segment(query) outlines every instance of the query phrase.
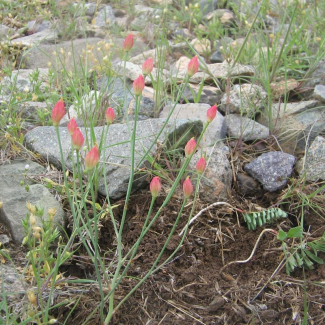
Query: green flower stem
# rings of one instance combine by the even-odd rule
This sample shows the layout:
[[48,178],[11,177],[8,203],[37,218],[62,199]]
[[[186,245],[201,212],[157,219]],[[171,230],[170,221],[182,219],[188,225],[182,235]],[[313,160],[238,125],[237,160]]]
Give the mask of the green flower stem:
[[[92,185],[90,188],[91,192],[93,208],[94,220],[94,238],[92,238],[93,243],[95,251],[94,259],[93,263],[94,261],[95,270],[98,282],[99,290],[101,298],[100,307],[100,318],[101,322],[103,321],[104,317],[103,310],[105,301],[104,299],[104,295],[102,286],[101,275],[98,266],[98,261],[101,260],[100,255],[98,249],[98,216],[96,208],[96,201],[94,188]],[[91,179],[91,174],[89,171],[88,174],[89,179]],[[96,174],[97,168],[96,166],[94,173],[92,174]]]
[[109,299],[110,297],[109,307],[109,311],[104,323],[104,324],[108,324],[107,319],[110,319],[112,317],[114,309],[114,293],[116,286],[115,284],[119,276],[119,273],[123,263],[122,256],[122,234],[125,221],[126,215],[128,209],[128,205],[129,199],[131,195],[134,177],[135,153],[135,146],[136,130],[138,117],[138,113],[140,104],[141,96],[136,96],[136,103],[134,120],[134,124],[131,139],[131,150],[130,175],[126,197],[123,212],[119,230],[117,238],[118,264],[116,269],[110,286],[115,289],[111,289]]

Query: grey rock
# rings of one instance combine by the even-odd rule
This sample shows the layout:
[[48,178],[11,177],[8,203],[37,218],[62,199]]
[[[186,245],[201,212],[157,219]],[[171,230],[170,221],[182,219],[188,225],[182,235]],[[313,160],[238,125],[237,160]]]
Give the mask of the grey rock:
[[37,33],[47,29],[49,29],[51,28],[51,24],[50,21],[44,20],[45,21],[32,20],[34,21],[29,21],[27,24],[28,31],[33,33]]
[[218,50],[214,52],[210,57],[211,64],[212,63],[222,63],[224,60],[223,54]]
[[95,13],[96,9],[96,4],[94,3],[75,3],[73,4],[76,9],[75,16],[78,17],[85,15],[91,17],[93,17]]
[[15,39],[11,42],[13,46],[14,45],[20,44],[23,46],[27,46],[27,47],[31,46],[35,46],[41,44],[49,44],[54,43],[58,38],[57,30],[45,29],[44,30],[28,36],[22,37]]
[[[206,147],[214,145],[217,142],[219,142],[225,139],[227,130],[225,119],[221,113],[217,112],[216,118],[211,122],[204,135],[200,144],[200,147]],[[171,114],[171,118],[178,119],[178,118],[185,119],[197,119],[201,120],[205,125],[206,121],[206,115],[207,111],[211,106],[207,104],[177,104],[174,109],[173,113]],[[159,117],[163,118],[168,116],[173,108],[173,105],[166,105],[163,109],[159,116]]]
[[[216,146],[207,149],[205,153],[206,154],[207,166],[204,172],[200,182],[200,196],[201,200],[209,203],[213,203],[219,200],[228,200],[228,193],[231,188],[232,180],[232,170],[228,159],[226,155],[222,145],[214,145]],[[200,150],[194,154],[189,165],[191,170],[195,170],[197,161],[201,158],[202,154]],[[196,181],[196,177],[192,177],[192,182],[195,187]]]
[[[124,62],[121,62],[116,64],[113,68],[116,73],[121,76],[125,76],[133,81],[139,77],[139,75],[142,75],[142,66],[134,64],[130,62],[126,62],[124,70]],[[166,85],[170,83],[169,76],[169,71],[168,71],[164,69],[160,71],[159,72],[157,68],[153,68],[151,75],[154,81],[157,82],[158,78],[160,78],[164,85]],[[149,75],[145,79],[145,84],[148,85],[152,85],[152,81]]]
[[[221,63],[217,63],[211,64],[206,65],[206,69],[207,69],[209,73],[202,71],[197,72],[195,75],[190,78],[190,82],[195,83],[199,83],[203,81],[213,81],[213,78],[220,79],[225,79],[229,77],[232,78],[236,78],[244,76],[252,76],[256,73],[252,66],[237,64],[236,63],[234,67],[230,64],[226,62]],[[183,81],[188,71],[179,71],[173,74],[173,78],[181,82]]]
[[103,27],[107,27],[115,22],[115,18],[113,10],[111,6],[110,5],[106,5],[103,9],[98,12],[97,15],[94,20],[93,25],[100,28]]
[[0,237],[0,243],[1,243],[0,247],[2,247],[4,245],[8,244],[10,242],[10,238],[6,235],[5,234],[1,234]]
[[235,16],[233,12],[227,9],[218,9],[208,13],[205,17],[208,20],[217,19],[222,24],[228,26],[235,24]]
[[307,145],[309,146],[316,136],[325,131],[325,117],[324,104],[315,100],[309,101],[302,101],[298,103],[292,103],[277,105],[276,103],[272,108],[272,119],[270,123],[266,112],[258,118],[259,122],[265,125],[276,125],[278,130],[279,138],[282,147],[286,152],[293,153],[296,151],[304,151]]
[[257,180],[262,184],[264,189],[270,192],[273,192],[283,188],[287,183],[287,178],[290,177],[293,171],[293,166],[295,162],[295,157],[289,154],[281,152],[269,152],[263,154],[248,164],[245,165],[245,171],[249,173],[253,178]]
[[48,105],[46,103],[42,102],[23,102],[18,104],[18,111],[25,120],[26,118],[29,122],[33,121],[34,122],[39,122],[39,117],[38,112],[44,111],[43,112],[45,116],[49,111]]
[[[127,189],[130,172],[130,143],[129,143],[132,126],[127,124],[114,124],[110,126],[107,134],[107,138],[103,140],[106,145],[105,150],[102,154],[101,159],[106,161],[105,168],[109,196],[113,199],[118,199],[125,195]],[[142,168],[148,164],[146,158],[140,163],[142,156],[149,148],[157,133],[163,126],[165,119],[150,119],[145,121],[139,121],[137,125],[135,154],[135,163],[137,167],[137,171],[133,186],[133,192],[147,184],[147,179],[138,171]],[[61,163],[60,152],[56,132],[54,127],[38,127],[26,133],[25,138],[26,146],[31,150],[39,153],[55,166],[61,167]],[[172,143],[182,138],[182,141],[177,142],[178,148],[183,148],[187,141],[192,137],[197,137],[202,131],[202,122],[197,120],[170,120],[159,138],[159,142],[166,142],[167,147]],[[63,160],[68,168],[72,168],[71,151],[71,143],[70,136],[66,128],[59,128],[60,135],[63,153]],[[94,127],[94,133],[98,143],[99,143],[104,131],[104,127]],[[106,195],[104,180],[103,176],[99,183],[99,194]],[[157,143],[154,144],[149,154],[154,156],[157,149]],[[83,134],[85,134],[85,128],[80,128]],[[104,166],[101,162],[99,170]],[[188,131],[187,135],[183,138],[185,132]]]
[[324,60],[320,60],[316,67],[315,67],[310,75],[308,75],[308,78],[302,83],[301,88],[307,90],[302,94],[304,98],[308,98],[311,94],[315,86],[321,84],[321,85],[325,85],[325,60],[323,59]]
[[[97,47],[99,42],[103,40],[99,38],[90,38],[86,39],[80,39],[69,41],[64,42],[54,45],[42,44],[29,50],[28,53],[24,53],[23,62],[27,68],[35,69],[38,68],[47,68],[49,62],[53,69],[57,71],[61,71],[62,67],[61,61],[63,63],[65,68],[69,71],[80,71],[82,66],[84,68],[83,59],[85,56],[84,52],[86,52],[88,46],[92,46]],[[102,60],[105,55],[101,52],[97,51],[95,56],[98,61]],[[87,63],[90,69],[94,65],[93,61],[88,59]],[[65,54],[61,54],[61,48]],[[70,51],[71,56],[66,55]]]
[[[214,105],[219,102],[223,94],[221,90],[215,87],[209,86],[203,86],[202,90],[201,90],[199,85],[189,84],[188,84],[185,89],[182,95],[182,99],[191,103],[193,103],[199,98],[199,104],[200,103],[205,103],[210,105]],[[199,97],[198,96],[200,90],[201,92],[200,97]]]
[[1,24],[0,25],[0,39],[3,40],[8,36],[11,34],[13,34],[14,30],[5,25]]
[[[14,162],[10,165],[4,165],[0,166],[0,189],[1,187],[0,199],[3,203],[3,207],[0,211],[0,220],[9,230],[15,243],[20,244],[26,235],[22,224],[22,220],[25,220],[28,212],[26,206],[26,202],[29,202],[36,206],[44,209],[44,221],[48,220],[48,216],[47,212],[49,208],[56,208],[57,210],[54,220],[55,224],[62,226],[64,223],[64,212],[60,205],[47,188],[40,184],[37,184],[26,176],[33,176],[44,175],[45,171],[44,168],[37,164],[32,162],[22,161]],[[25,187],[20,185],[21,180],[27,185],[29,185],[29,190],[25,191]],[[30,165],[27,172],[25,168],[26,164]],[[37,220],[37,224],[41,225],[40,220]]]
[[[33,93],[36,82],[39,83],[39,91],[45,92],[48,87],[48,82],[47,84],[48,76],[48,69],[42,69],[41,67],[38,71],[31,69],[26,69],[16,70],[12,71],[11,77],[6,77],[1,81],[0,86],[3,94],[11,94],[12,91],[20,92]],[[37,80],[31,80],[33,75],[36,76],[38,74]]]
[[234,114],[230,114],[226,116],[226,122],[228,129],[228,136],[237,139],[241,138],[244,141],[252,141],[260,139],[267,139],[270,133],[269,128],[252,120],[252,119],[240,115]]
[[296,165],[296,169],[301,177],[306,176],[306,180],[312,181],[325,180],[325,140],[322,136],[317,136],[308,149],[305,156],[298,161]]
[[[24,290],[25,283],[23,275],[21,275],[12,267],[8,265],[0,263],[0,280],[2,287],[1,293],[5,295],[7,302],[12,303],[16,303],[22,299],[25,294],[25,288]],[[2,300],[1,298],[0,301]]]
[[233,113],[244,114],[250,116],[254,116],[263,106],[263,100],[266,100],[267,94],[263,88],[257,85],[249,84],[244,84],[240,85],[235,85],[228,96],[228,94],[224,94],[221,100],[220,109],[222,112],[229,113]]
[[251,177],[250,176],[243,173],[237,173],[236,178],[238,191],[241,195],[245,195],[249,196],[256,195],[261,193],[261,188],[258,182],[256,181]]
[[316,85],[314,91],[313,97],[323,102],[325,102],[325,85]]

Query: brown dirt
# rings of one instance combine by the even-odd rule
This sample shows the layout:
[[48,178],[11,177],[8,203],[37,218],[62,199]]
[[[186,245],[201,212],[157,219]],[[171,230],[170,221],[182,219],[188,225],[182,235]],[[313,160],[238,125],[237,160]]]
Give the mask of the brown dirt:
[[[305,272],[305,283],[303,269],[298,269],[288,277],[283,266],[272,278],[273,272],[277,269],[283,257],[280,243],[273,234],[265,232],[252,259],[247,263],[230,265],[220,272],[223,266],[229,262],[248,258],[262,229],[250,231],[246,228],[240,215],[236,215],[228,209],[218,207],[210,210],[192,224],[183,244],[170,263],[157,272],[128,299],[115,316],[113,324],[180,324],[301,324],[304,316],[304,297],[305,291],[308,310],[308,319],[310,324],[322,324],[325,315],[324,286],[325,265],[315,265],[315,269]],[[151,230],[145,237],[128,273],[128,277],[123,280],[116,293],[116,304],[138,283],[136,279],[144,276],[163,246],[176,217],[181,201],[174,197],[169,208],[166,208]],[[149,193],[145,192],[133,198],[130,204],[130,209],[125,228],[124,251],[128,250],[139,236],[150,200]],[[101,229],[101,248],[103,253],[108,252],[114,247],[111,222],[104,220]],[[189,206],[184,212],[180,223],[161,261],[165,260],[177,246],[180,240],[178,234],[186,223],[191,207]],[[324,220],[316,215],[307,215],[306,220],[311,229],[320,229],[314,236],[320,236],[324,230]],[[76,318],[72,317],[69,324],[78,324],[82,312],[78,306],[75,313]],[[293,225],[287,218],[280,226],[285,229]],[[98,318],[89,320],[89,324],[99,324]],[[156,205],[156,210],[162,201],[160,196]],[[98,293],[93,293],[95,300],[99,298]],[[277,230],[277,224],[268,227]]]

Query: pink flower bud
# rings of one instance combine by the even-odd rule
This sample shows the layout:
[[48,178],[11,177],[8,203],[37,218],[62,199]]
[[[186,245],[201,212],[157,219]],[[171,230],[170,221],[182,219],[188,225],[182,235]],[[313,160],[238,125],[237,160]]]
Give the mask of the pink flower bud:
[[188,142],[185,147],[185,156],[188,157],[193,154],[196,147],[196,142],[194,138],[191,138]]
[[217,106],[215,105],[213,106],[211,106],[207,111],[207,122],[209,123],[213,121],[216,116],[217,112]]
[[144,83],[144,79],[142,75],[138,75],[140,76],[138,78],[134,80],[133,85],[133,89],[136,96],[140,96],[141,95],[145,85]]
[[153,68],[153,60],[152,58],[148,58],[143,64],[142,67],[142,71],[143,75],[148,75],[152,72]]
[[71,118],[67,126],[68,131],[70,135],[71,136],[72,136],[74,132],[77,128],[78,127],[76,122],[74,118]]
[[65,110],[64,103],[62,99],[60,99],[55,105],[52,111],[52,119],[53,125],[57,127],[58,126],[60,121],[65,114]]
[[99,152],[97,147],[96,145],[86,154],[85,159],[85,165],[86,171],[90,170],[96,167],[97,164],[99,160]]
[[194,74],[198,72],[199,66],[198,57],[196,56],[194,56],[190,61],[188,64],[188,69],[187,73],[189,77],[192,77]]
[[152,180],[150,184],[150,190],[153,197],[156,198],[161,190],[161,185],[160,178],[157,176],[155,176]]
[[123,49],[125,52],[129,52],[132,48],[134,43],[134,39],[132,34],[129,34],[125,39],[123,43]]
[[187,177],[183,183],[183,191],[185,199],[188,199],[191,195],[193,191],[193,186],[191,182],[189,177]]
[[196,171],[200,174],[202,174],[204,171],[206,167],[206,161],[204,157],[201,157],[197,163],[196,166]]
[[109,125],[113,123],[115,116],[114,110],[110,107],[108,107],[105,114],[106,118],[106,120]]
[[83,145],[84,143],[84,138],[79,128],[76,128],[73,134],[71,140],[72,138],[72,144],[74,148],[75,149],[79,151]]

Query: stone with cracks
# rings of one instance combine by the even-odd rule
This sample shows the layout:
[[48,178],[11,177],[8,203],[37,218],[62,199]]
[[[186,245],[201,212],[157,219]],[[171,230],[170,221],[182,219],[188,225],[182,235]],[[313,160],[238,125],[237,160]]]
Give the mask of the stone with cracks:
[[[33,162],[14,162],[9,165],[4,165],[0,166],[0,186],[1,190],[0,195],[0,201],[4,203],[0,211],[0,222],[4,224],[9,230],[15,243],[20,244],[26,235],[22,224],[22,220],[25,220],[28,212],[29,212],[26,207],[26,201],[36,206],[44,209],[44,220],[48,220],[48,216],[47,212],[49,208],[56,208],[57,210],[54,221],[57,225],[62,226],[64,223],[64,213],[59,203],[46,187],[40,184],[35,184],[29,177],[33,176],[44,175],[46,170],[41,166]],[[29,185],[29,191],[26,191],[25,186],[20,185],[20,181],[24,181],[24,185]],[[24,170],[27,163],[29,167],[28,171]],[[38,219],[37,224],[41,225]],[[28,177],[24,177],[25,172]]]
[[[226,137],[227,129],[225,119],[218,111],[216,116],[207,129],[204,135],[200,144],[201,147],[206,147],[211,146],[218,142],[222,141]],[[185,119],[196,118],[201,120],[205,125],[207,118],[207,111],[211,106],[207,104],[191,104],[177,104],[170,118],[178,118]],[[173,105],[169,105],[164,107],[164,108],[160,114],[160,117],[167,117],[170,112],[173,108]]]
[[291,175],[293,171],[293,166],[295,162],[295,157],[289,154],[281,152],[269,152],[263,154],[245,166],[245,171],[249,173],[253,178],[257,180],[262,184],[264,189],[270,192],[273,192],[283,188],[287,184],[287,180]]
[[226,116],[226,122],[228,129],[228,133],[229,137],[239,139],[240,137],[244,141],[253,141],[259,139],[266,139],[269,135],[269,128],[252,120],[252,119],[240,115],[234,114],[230,114]]
[[[205,152],[207,165],[200,182],[200,196],[201,200],[209,203],[213,203],[219,200],[222,201],[228,199],[228,193],[231,188],[232,182],[232,169],[226,154],[230,151],[227,146],[218,145],[208,148]],[[202,157],[202,153],[200,149],[198,152],[194,154],[191,160],[189,167],[192,171],[196,170],[196,164],[198,160]],[[191,178],[194,187],[196,183],[196,176],[193,175]]]
[[[142,168],[150,167],[149,159],[144,157],[145,153],[149,150],[149,156],[154,157],[160,147],[159,143],[166,143],[167,148],[176,143],[176,148],[183,148],[189,139],[193,137],[197,138],[202,131],[202,122],[198,120],[170,120],[156,143],[155,139],[166,120],[164,119],[149,119],[144,121],[139,121],[137,125],[135,152],[135,159],[136,173],[132,191],[142,188],[148,184],[146,173],[141,174]],[[113,199],[117,199],[122,197],[126,194],[130,173],[130,135],[134,124],[114,124],[109,127],[106,140],[104,138],[105,150],[101,152],[99,171],[103,169],[103,161],[105,160],[106,179],[108,191],[108,195]],[[37,127],[26,134],[25,138],[26,146],[33,151],[39,153],[52,164],[60,168],[61,164],[60,151],[55,129],[54,127]],[[66,128],[59,128],[64,160],[67,167],[72,169],[71,143],[70,136]],[[104,127],[94,127],[94,133],[98,144],[104,131]],[[103,175],[99,182],[99,194],[106,195]],[[82,133],[85,135],[85,128],[80,128]],[[154,144],[150,150],[152,142]]]
[[303,158],[298,161],[296,165],[296,169],[301,176],[306,176],[306,180],[312,181],[325,180],[325,140],[322,136],[317,136],[308,149],[306,154]]

